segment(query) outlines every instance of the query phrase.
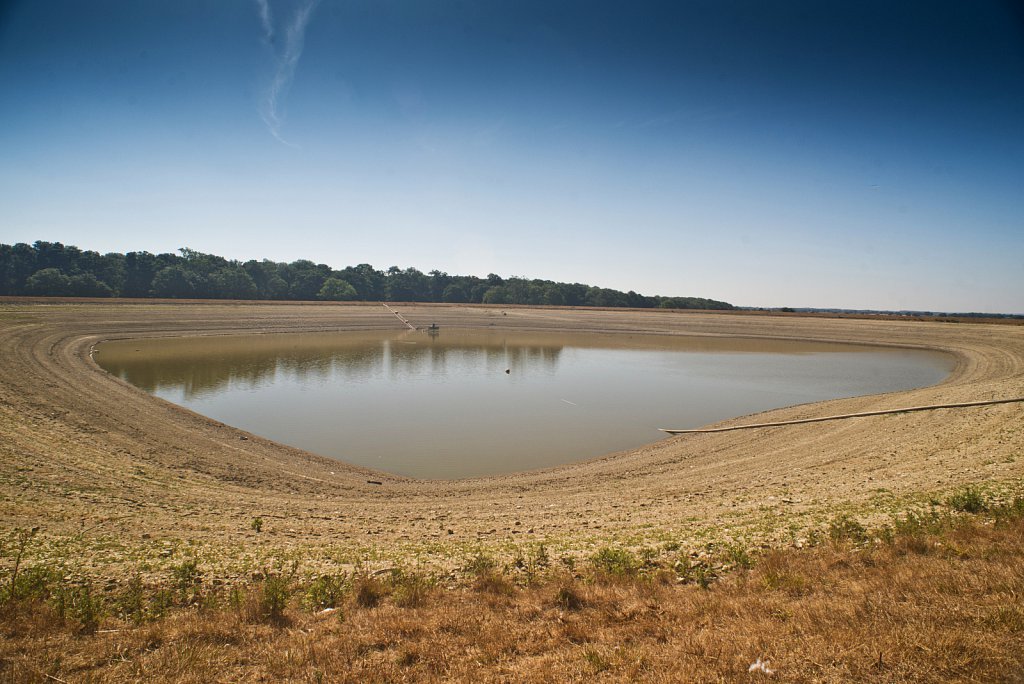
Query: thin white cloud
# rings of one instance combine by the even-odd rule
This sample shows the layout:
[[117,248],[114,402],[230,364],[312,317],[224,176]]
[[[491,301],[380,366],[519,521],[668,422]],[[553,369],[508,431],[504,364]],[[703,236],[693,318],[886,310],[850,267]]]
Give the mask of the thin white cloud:
[[272,44],[274,40],[273,22],[269,0],[255,0],[264,33],[264,39],[268,44]]
[[283,45],[279,48],[275,45],[271,11],[267,0],[257,0],[258,7],[265,38],[275,49],[275,72],[272,78],[261,106],[261,115],[271,134],[281,142],[290,145],[282,136],[283,117],[282,104],[290,86],[303,51],[305,31],[319,0],[306,0],[299,6],[291,20],[285,28]]

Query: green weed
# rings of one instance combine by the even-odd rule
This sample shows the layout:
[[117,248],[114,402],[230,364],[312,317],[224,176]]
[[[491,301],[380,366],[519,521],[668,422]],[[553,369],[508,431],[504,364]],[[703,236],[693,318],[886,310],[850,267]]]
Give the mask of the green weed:
[[986,503],[985,498],[981,491],[976,486],[967,486],[951,495],[947,498],[946,503],[949,507],[956,511],[974,514],[985,512],[988,507]]
[[305,602],[308,607],[314,610],[319,610],[336,607],[340,605],[348,588],[348,578],[343,575],[322,575],[312,580],[307,587],[305,593]]
[[605,547],[591,557],[591,563],[597,575],[612,578],[627,578],[637,576],[640,567],[636,557],[630,551],[617,547]]
[[833,542],[842,542],[847,541],[855,543],[863,543],[867,541],[869,536],[865,526],[847,515],[841,515],[829,522],[828,535]]

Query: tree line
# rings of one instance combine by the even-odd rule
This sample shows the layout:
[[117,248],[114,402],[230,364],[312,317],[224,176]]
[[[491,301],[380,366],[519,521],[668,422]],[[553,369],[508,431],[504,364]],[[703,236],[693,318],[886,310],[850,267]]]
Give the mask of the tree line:
[[517,277],[502,278],[494,273],[484,277],[454,275],[435,270],[424,273],[415,268],[392,266],[383,272],[366,263],[339,269],[304,259],[286,263],[267,260],[240,262],[182,247],[178,254],[139,252],[102,254],[55,242],[38,241],[32,244],[0,244],[0,295],[277,300],[380,301],[471,303],[691,309],[733,309],[731,304],[706,298],[650,296],[581,284]]

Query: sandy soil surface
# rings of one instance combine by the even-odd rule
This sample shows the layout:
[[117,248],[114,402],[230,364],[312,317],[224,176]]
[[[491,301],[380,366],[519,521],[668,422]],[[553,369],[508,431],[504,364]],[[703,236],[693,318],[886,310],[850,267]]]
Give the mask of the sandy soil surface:
[[[89,350],[105,339],[165,336],[250,334],[263,332],[401,329],[404,325],[379,304],[328,305],[228,303],[73,303],[27,304],[4,302],[0,312],[0,528],[40,527],[35,559],[59,558],[79,573],[116,579],[129,569],[156,572],[187,555],[199,558],[208,576],[241,578],[275,559],[299,558],[305,571],[342,563],[388,564],[396,562],[454,568],[478,548],[504,554],[542,541],[556,554],[583,554],[608,543],[640,547],[670,543],[697,550],[708,543],[797,544],[842,510],[869,519],[971,482],[1019,491],[1024,473],[1024,404],[933,411],[743,431],[671,437],[645,447],[570,466],[493,478],[457,481],[415,481],[360,469],[268,441],[157,399],[107,374],[92,361]],[[1024,326],[710,313],[393,305],[414,324],[464,327],[734,336],[870,343],[942,350],[956,356],[956,369],[943,384],[912,391],[789,407],[720,423],[764,422],[919,405],[1024,397]]]

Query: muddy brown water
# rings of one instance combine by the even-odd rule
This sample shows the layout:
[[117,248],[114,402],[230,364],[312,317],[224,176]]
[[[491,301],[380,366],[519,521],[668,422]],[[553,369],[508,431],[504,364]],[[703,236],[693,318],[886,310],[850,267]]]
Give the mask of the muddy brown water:
[[94,358],[107,371],[159,397],[247,431],[315,453],[368,467],[412,477],[450,479],[501,474],[559,465],[635,447],[665,438],[658,427],[687,428],[774,408],[829,399],[905,390],[941,382],[953,369],[952,357],[934,352],[853,345],[735,338],[481,331],[445,329],[433,334],[424,331],[290,334],[111,341],[100,345]]

